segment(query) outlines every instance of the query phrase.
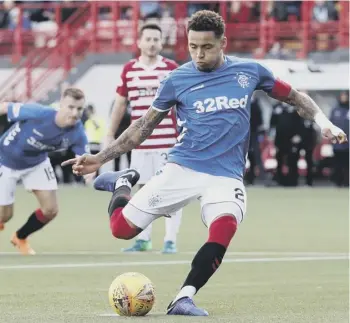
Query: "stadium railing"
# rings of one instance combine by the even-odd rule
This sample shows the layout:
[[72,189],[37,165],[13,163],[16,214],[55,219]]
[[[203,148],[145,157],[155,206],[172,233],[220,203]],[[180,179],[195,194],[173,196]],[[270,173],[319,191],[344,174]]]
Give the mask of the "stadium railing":
[[[36,3],[24,3],[18,6],[19,10],[19,22],[13,31],[5,30],[0,30],[0,53],[5,54],[11,52],[12,62],[21,62],[13,75],[0,86],[0,101],[10,94],[17,99],[26,100],[39,98],[49,90],[51,86],[64,79],[67,74],[88,52],[99,53],[128,51],[137,54],[137,48],[136,41],[138,28],[143,22],[140,18],[140,3],[136,1],[125,2],[113,1],[92,1],[79,3],[48,3],[44,5]],[[322,24],[312,21],[312,9],[315,1],[304,1],[301,6],[300,21],[292,17],[288,22],[278,22],[271,18],[268,12],[268,4],[265,0],[260,2],[260,16],[257,22],[237,23],[230,21],[230,2],[221,1],[219,5],[219,11],[227,22],[228,52],[242,52],[253,53],[255,57],[261,58],[265,56],[276,42],[286,44],[297,52],[299,58],[305,58],[311,50],[332,50],[340,47],[349,48],[349,1],[339,1],[341,8],[339,12],[339,19]],[[176,38],[174,42],[164,46],[173,52],[175,59],[181,62],[188,59],[186,25],[188,18],[188,7],[191,3],[198,2],[193,0],[180,2],[160,1],[162,5],[170,6],[173,14],[173,18],[158,21],[166,27],[176,28]],[[51,8],[55,13],[55,20],[58,27],[56,34],[26,30],[22,29],[23,12],[30,8]],[[68,6],[73,6],[78,9],[63,24],[61,20],[61,9]],[[38,32],[45,37],[44,45],[36,47],[35,38]]]
[[[68,71],[71,69],[74,50],[78,44],[72,44],[71,40],[75,39],[81,28],[90,16],[89,8],[88,4],[78,5],[77,9],[58,30],[54,35],[46,35],[45,46],[32,49],[20,62],[12,75],[4,82],[0,86],[0,100],[3,101],[7,99],[24,101],[41,98],[43,94],[54,87],[64,76],[64,71]],[[18,55],[23,54],[23,48],[20,44],[14,54],[18,59]],[[25,4],[27,7],[31,4]],[[26,9],[23,6],[22,10]]]

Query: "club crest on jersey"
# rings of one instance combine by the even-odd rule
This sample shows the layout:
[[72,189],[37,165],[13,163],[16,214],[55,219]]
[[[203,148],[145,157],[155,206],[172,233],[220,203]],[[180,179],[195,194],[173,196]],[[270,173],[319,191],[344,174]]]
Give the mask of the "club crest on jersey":
[[248,75],[242,72],[236,73],[236,76],[233,78],[236,79],[238,83],[242,88],[245,88],[249,87],[250,83],[249,81],[251,77]]
[[61,147],[65,149],[68,149],[70,145],[70,143],[69,139],[64,137],[61,142]]
[[58,152],[60,151],[64,151],[68,149],[70,145],[70,142],[68,138],[64,137],[59,144],[60,145],[56,148],[54,150]]

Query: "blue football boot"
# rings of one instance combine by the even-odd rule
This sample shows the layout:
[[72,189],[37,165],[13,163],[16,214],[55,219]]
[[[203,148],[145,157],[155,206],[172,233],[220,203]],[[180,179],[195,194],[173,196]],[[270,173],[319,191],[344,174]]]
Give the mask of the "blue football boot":
[[122,249],[123,252],[140,252],[151,251],[152,249],[152,244],[151,240],[145,240],[137,239],[135,242],[131,247]]
[[114,172],[111,171],[103,173],[97,177],[94,181],[93,186],[96,190],[112,192],[112,194],[115,190],[117,180],[118,182],[127,181],[125,184],[126,186],[128,181],[132,187],[136,184],[140,177],[139,173],[136,170],[132,169],[125,169],[125,170]]
[[168,306],[167,311],[167,315],[175,315],[194,316],[207,316],[209,315],[207,311],[203,309],[198,308],[194,303],[192,299],[188,297],[183,297],[178,300],[174,303],[172,303]]

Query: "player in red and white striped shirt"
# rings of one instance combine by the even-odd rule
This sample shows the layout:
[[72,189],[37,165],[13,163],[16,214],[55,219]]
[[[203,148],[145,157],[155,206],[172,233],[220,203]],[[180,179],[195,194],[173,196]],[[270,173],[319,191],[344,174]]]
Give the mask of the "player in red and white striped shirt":
[[[152,103],[161,80],[167,76],[172,70],[176,69],[178,65],[173,61],[165,58],[159,55],[162,48],[162,33],[161,28],[157,25],[149,24],[143,26],[139,35],[138,44],[141,54],[137,59],[133,59],[126,63],[121,74],[121,83],[117,88],[117,93],[111,117],[111,121],[107,139],[108,143],[114,140],[114,135],[126,111],[128,102],[129,102],[131,109],[132,122],[144,115]],[[139,184],[143,185],[165,165],[168,154],[168,149],[172,147],[176,142],[176,118],[171,111],[168,116],[157,126],[150,137],[146,140],[136,149],[132,150],[131,161],[131,168],[135,168],[140,174]],[[176,237],[181,222],[182,210],[180,211],[165,220],[166,226],[166,234],[164,240],[164,253],[176,253]],[[146,251],[151,249],[151,225],[139,234],[134,246],[123,251]]]

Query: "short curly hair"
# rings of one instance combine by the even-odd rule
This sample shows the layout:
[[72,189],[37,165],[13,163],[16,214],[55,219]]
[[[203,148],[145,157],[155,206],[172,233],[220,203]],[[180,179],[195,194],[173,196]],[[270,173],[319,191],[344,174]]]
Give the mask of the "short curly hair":
[[70,88],[65,89],[62,96],[64,97],[69,96],[76,100],[86,99],[85,98],[84,92],[81,89],[72,87],[68,87]]
[[225,23],[222,17],[217,13],[213,11],[207,10],[198,11],[191,16],[187,28],[187,32],[191,31],[213,31],[217,38],[221,38],[225,31]]

